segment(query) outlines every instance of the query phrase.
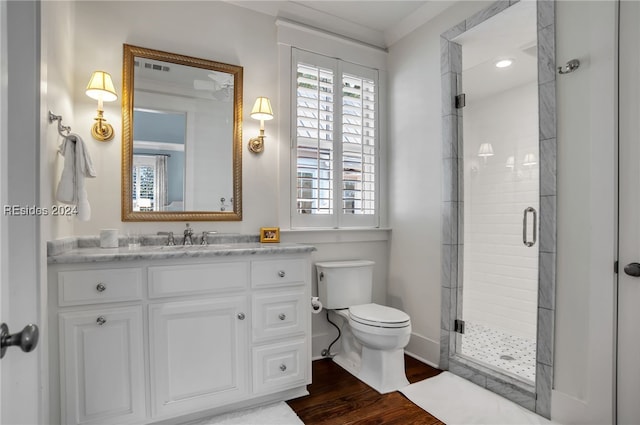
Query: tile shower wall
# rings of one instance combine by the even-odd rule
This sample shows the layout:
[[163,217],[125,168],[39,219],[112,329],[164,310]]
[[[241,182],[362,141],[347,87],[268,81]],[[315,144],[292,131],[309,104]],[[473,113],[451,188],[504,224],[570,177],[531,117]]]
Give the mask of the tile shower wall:
[[[464,285],[463,316],[465,321],[477,323],[508,334],[536,341],[536,327],[538,279],[538,246],[526,247],[523,243],[523,210],[531,206],[538,211],[539,195],[537,81],[532,82],[485,98],[474,99],[467,96],[463,122],[464,130]],[[478,157],[479,148],[482,143],[491,143],[495,155],[485,158]],[[532,154],[536,164],[526,165],[524,157]],[[532,225],[531,215],[528,224]]]

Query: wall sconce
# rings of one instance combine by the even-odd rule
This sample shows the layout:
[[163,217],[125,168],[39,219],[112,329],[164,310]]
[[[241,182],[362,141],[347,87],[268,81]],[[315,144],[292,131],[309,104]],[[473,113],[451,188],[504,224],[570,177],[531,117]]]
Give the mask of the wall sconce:
[[482,143],[480,146],[478,153],[478,157],[483,157],[485,164],[487,160],[487,157],[495,155],[494,154],[493,149],[491,143]]
[[93,119],[96,121],[91,130],[93,138],[99,141],[108,141],[114,138],[114,132],[112,126],[106,123],[106,120],[103,116],[103,102],[115,101],[117,96],[110,74],[103,71],[94,71],[87,86],[85,93],[91,98],[98,100],[97,117]]
[[273,113],[269,99],[265,97],[258,97],[256,100],[251,113],[251,117],[260,121],[260,135],[249,140],[248,147],[249,151],[253,153],[261,153],[264,149],[264,138],[266,137],[264,134],[264,121],[273,119]]

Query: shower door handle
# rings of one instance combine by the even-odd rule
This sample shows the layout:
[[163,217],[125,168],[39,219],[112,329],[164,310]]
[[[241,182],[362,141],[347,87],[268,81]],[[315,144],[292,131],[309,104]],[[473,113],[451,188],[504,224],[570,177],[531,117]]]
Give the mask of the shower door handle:
[[[532,207],[528,207],[524,210],[523,225],[523,241],[524,245],[528,247],[532,247],[536,243],[537,239],[537,214],[536,210]],[[532,241],[529,241],[527,237],[528,217],[529,213],[532,213],[533,217],[533,224]]]

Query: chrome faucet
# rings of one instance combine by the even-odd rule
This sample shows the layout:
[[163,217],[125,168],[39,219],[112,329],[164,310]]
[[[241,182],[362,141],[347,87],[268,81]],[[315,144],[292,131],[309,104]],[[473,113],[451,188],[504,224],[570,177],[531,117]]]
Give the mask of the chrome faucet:
[[167,247],[168,246],[175,246],[174,233],[172,232],[157,232],[157,235],[167,235],[168,237]]
[[184,236],[183,245],[193,245],[193,230],[189,225],[189,223],[186,224],[186,228],[184,231]]
[[208,245],[207,239],[207,235],[211,234],[215,234],[218,232],[216,231],[203,231],[202,234],[201,241],[201,245],[204,246]]

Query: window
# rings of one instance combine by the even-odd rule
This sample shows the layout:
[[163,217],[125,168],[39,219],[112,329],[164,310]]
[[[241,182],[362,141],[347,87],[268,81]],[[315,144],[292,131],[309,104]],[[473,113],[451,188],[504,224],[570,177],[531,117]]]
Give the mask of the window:
[[293,188],[292,227],[378,227],[378,186],[379,154],[378,105],[378,71],[316,54],[293,49],[294,103],[292,110],[294,127],[293,159],[295,172]]
[[132,185],[133,211],[159,211],[164,209],[167,197],[166,190],[167,187],[166,180],[167,155],[147,155],[133,154]]

